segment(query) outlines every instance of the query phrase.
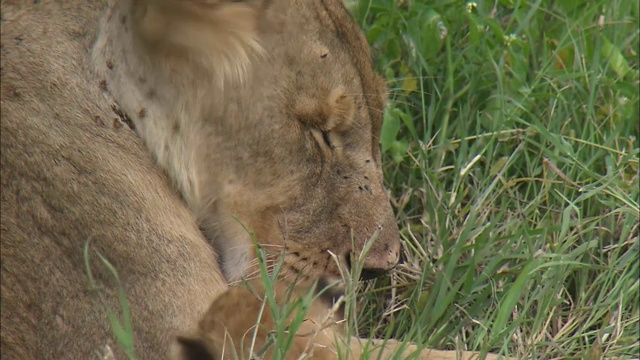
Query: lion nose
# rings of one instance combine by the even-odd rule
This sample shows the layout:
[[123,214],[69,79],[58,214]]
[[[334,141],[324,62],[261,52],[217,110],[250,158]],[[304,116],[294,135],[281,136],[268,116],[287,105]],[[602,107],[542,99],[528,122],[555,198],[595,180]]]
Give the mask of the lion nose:
[[[360,280],[369,280],[377,278],[385,274],[394,268],[395,268],[399,261],[400,257],[399,246],[386,245],[382,254],[367,254],[363,262],[363,267],[360,276]],[[352,267],[351,259],[353,254],[347,255],[346,263],[350,270]]]

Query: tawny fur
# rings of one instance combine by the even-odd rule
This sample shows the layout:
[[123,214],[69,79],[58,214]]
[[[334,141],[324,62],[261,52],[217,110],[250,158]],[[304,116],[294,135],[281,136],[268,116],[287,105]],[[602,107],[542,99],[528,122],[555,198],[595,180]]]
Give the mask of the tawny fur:
[[[111,330],[105,313],[98,303],[97,291],[90,288],[84,266],[83,247],[87,241],[111,262],[118,272],[131,306],[136,353],[139,359],[164,359],[177,332],[190,329],[217,294],[224,292],[227,286],[211,247],[198,228],[195,218],[159,168],[154,166],[143,143],[119,118],[103,95],[101,80],[92,73],[89,54],[97,33],[100,20],[108,5],[106,1],[70,1],[2,1],[1,98],[1,126],[0,257],[1,272],[0,351],[3,359],[99,359],[99,355],[112,350],[118,360],[125,357]],[[98,286],[111,309],[121,309],[113,279],[92,251],[91,261]]]
[[[276,304],[281,307],[286,303],[293,304],[310,295],[314,297],[307,310],[298,305],[286,319],[286,329],[292,328],[292,321],[301,310],[304,314],[304,319],[297,329],[292,344],[284,358],[286,360],[306,359],[311,360],[366,359],[389,359],[397,355],[418,360],[446,360],[461,359],[465,360],[478,359],[479,353],[464,351],[442,351],[427,349],[421,350],[414,344],[406,344],[393,340],[369,340],[345,337],[347,331],[339,298],[341,292],[334,287],[325,288],[310,281],[294,284],[279,281],[275,284],[274,291]],[[180,336],[172,352],[173,360],[183,360],[228,359],[273,358],[275,349],[269,339],[276,330],[276,325],[263,284],[258,280],[253,280],[240,286],[233,287],[214,301],[200,322],[197,330],[185,336]],[[491,353],[484,358],[488,360],[499,358]]]
[[[2,269],[1,354],[7,359],[48,358],[89,358],[108,349],[118,358],[125,358],[87,281],[82,250],[87,241],[115,266],[128,296],[133,317],[135,353],[139,359],[164,359],[176,334],[192,328],[218,293],[233,301],[235,290],[225,293],[227,285],[218,261],[230,281],[251,273],[254,256],[248,228],[264,246],[278,252],[286,250],[284,272],[310,278],[338,273],[336,262],[358,253],[373,234],[377,239],[364,260],[366,268],[382,272],[394,266],[399,256],[398,233],[382,182],[378,140],[385,97],[384,83],[373,71],[365,39],[339,1],[247,1],[147,0],[36,2],[9,0],[2,2],[2,38],[1,265]],[[94,253],[94,275],[109,307],[119,309],[117,290],[108,271],[100,268]],[[139,137],[120,122],[131,120]]]
[[365,268],[380,272],[393,268],[399,259],[399,235],[387,195],[383,187],[378,138],[386,92],[385,84],[373,70],[368,46],[361,32],[340,1],[299,1],[283,0],[259,1],[137,0],[132,2],[123,1],[113,7],[103,23],[92,56],[98,77],[105,80],[108,94],[129,116],[159,165],[166,170],[192,211],[198,216],[200,226],[219,254],[223,270],[228,280],[235,281],[255,270],[251,265],[255,258],[251,232],[261,244],[277,253],[286,250],[285,272],[295,275],[316,276],[327,273],[339,275],[334,255],[344,264],[351,254],[359,255],[366,242],[375,235],[376,239],[364,259]]

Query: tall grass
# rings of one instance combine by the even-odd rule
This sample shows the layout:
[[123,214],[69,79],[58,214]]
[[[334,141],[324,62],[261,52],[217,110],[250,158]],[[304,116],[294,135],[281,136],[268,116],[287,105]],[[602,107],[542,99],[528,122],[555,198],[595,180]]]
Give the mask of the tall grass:
[[362,334],[399,337],[440,348],[477,349],[530,358],[597,359],[604,357],[639,357],[639,244],[638,169],[640,124],[638,94],[638,1],[629,1],[456,1],[362,0],[349,3],[372,45],[377,67],[390,83],[390,103],[385,113],[381,143],[385,156],[386,184],[391,191],[404,243],[405,262],[388,278],[366,286],[363,312],[357,320]]

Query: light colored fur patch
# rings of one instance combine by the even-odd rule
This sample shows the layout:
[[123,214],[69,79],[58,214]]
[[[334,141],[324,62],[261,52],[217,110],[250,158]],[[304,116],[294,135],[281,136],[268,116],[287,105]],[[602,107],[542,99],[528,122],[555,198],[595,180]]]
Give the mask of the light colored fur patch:
[[166,48],[175,47],[177,51],[183,51],[191,57],[204,63],[208,69],[216,69],[220,80],[233,81],[243,81],[251,69],[251,58],[264,52],[256,36],[256,22],[258,14],[258,6],[249,2],[234,2],[215,0],[205,1],[153,0],[151,1],[140,1],[133,5],[137,18],[134,24],[138,26],[141,38],[150,46]]

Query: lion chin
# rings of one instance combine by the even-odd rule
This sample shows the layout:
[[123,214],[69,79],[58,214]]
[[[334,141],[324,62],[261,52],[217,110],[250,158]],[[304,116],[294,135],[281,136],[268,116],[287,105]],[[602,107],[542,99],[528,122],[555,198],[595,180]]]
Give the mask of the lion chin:
[[[285,276],[277,283],[278,289],[288,289],[293,277],[304,281],[294,288],[294,295],[313,288],[316,280],[336,277],[368,246],[362,259],[366,276],[377,276],[394,267],[399,260],[400,242],[394,216],[382,183],[381,157],[378,142],[386,94],[385,82],[374,72],[366,39],[340,1],[128,0],[2,2],[1,153],[1,352],[7,359],[53,359],[102,357],[103,348],[117,359],[132,351],[141,359],[176,357],[226,358],[221,329],[229,329],[237,345],[250,323],[255,323],[262,286],[252,279],[253,290],[227,284],[251,277],[257,270],[254,240],[270,254],[271,260],[283,258]],[[329,338],[342,337],[353,355],[361,352],[360,340],[347,338],[339,323],[320,329],[315,324],[341,314],[321,297],[313,303],[304,330],[318,336],[295,339],[292,355],[312,349],[315,358],[332,358],[338,349]],[[120,290],[127,294],[133,340],[132,350],[123,350],[102,309],[121,309]],[[447,353],[428,351],[422,358],[447,358]],[[220,310],[241,303],[246,312]],[[386,342],[381,352],[392,351],[397,344]],[[267,330],[272,322],[269,315],[261,320]]]

